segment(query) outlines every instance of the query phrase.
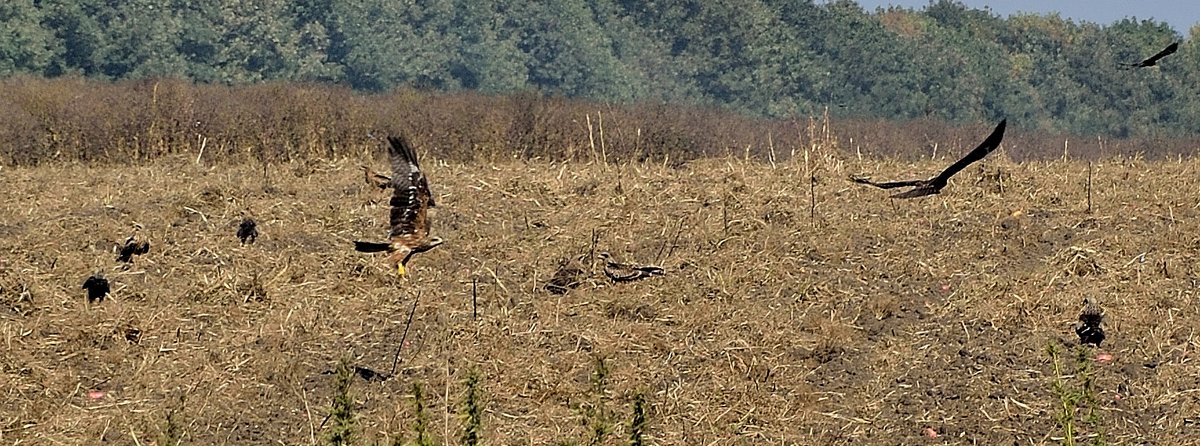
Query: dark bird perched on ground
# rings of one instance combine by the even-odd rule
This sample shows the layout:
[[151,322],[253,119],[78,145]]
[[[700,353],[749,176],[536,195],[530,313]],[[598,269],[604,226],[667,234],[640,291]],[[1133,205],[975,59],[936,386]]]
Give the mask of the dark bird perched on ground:
[[251,217],[245,217],[241,222],[237,231],[237,236],[243,245],[250,243],[254,243],[258,235],[258,232],[256,228],[256,223]]
[[597,255],[605,261],[604,274],[615,282],[628,282],[656,276],[665,275],[665,270],[661,267],[650,265],[640,265],[629,263],[622,263],[613,259],[610,253],[606,252],[602,252]]
[[366,165],[361,166],[364,171],[364,178],[367,184],[373,187],[383,190],[391,187],[392,179],[391,177],[378,173]]
[[1150,57],[1139,62],[1131,63],[1124,63],[1120,65],[1130,68],[1140,68],[1156,66],[1159,60],[1176,52],[1180,42],[1173,42],[1161,51]]
[[110,291],[110,287],[108,281],[101,272],[97,272],[85,280],[82,285],[83,289],[87,290],[87,298],[89,303],[97,301],[102,302],[106,296]]
[[1079,316],[1079,323],[1074,330],[1079,337],[1081,345],[1093,345],[1099,347],[1105,338],[1105,335],[1101,326],[1104,315],[1102,309],[1098,303],[1084,299],[1084,307]]
[[564,294],[569,290],[577,288],[583,281],[587,275],[582,266],[583,259],[587,257],[587,253],[573,259],[569,258],[564,259],[559,263],[559,268],[549,281],[544,288],[549,292],[553,294]]
[[391,229],[388,242],[355,241],[355,249],[360,252],[389,252],[388,262],[393,265],[400,277],[406,275],[406,265],[414,254],[427,251],[443,243],[441,237],[431,237],[428,216],[428,209],[436,205],[424,174],[420,169],[416,153],[405,137],[402,135],[398,137],[389,137],[390,148],[389,152],[393,171],[391,185],[393,192],[390,202],[390,221]]
[[139,241],[136,235],[132,235],[126,239],[124,243],[119,249],[119,253],[116,260],[120,262],[131,263],[134,255],[140,255],[149,252],[150,246],[149,241]]
[[886,182],[874,182],[864,177],[852,177],[851,180],[857,183],[869,185],[884,189],[888,189],[900,187],[913,187],[913,189],[902,193],[892,195],[892,198],[916,198],[940,193],[943,188],[947,186],[949,178],[976,161],[980,160],[999,146],[1003,138],[1006,126],[1006,120],[1002,120],[988,137],[977,147],[935,177],[927,180],[917,180]]
[[359,366],[355,366],[354,371],[356,375],[369,382],[382,382],[390,378],[390,374],[375,371],[369,368]]

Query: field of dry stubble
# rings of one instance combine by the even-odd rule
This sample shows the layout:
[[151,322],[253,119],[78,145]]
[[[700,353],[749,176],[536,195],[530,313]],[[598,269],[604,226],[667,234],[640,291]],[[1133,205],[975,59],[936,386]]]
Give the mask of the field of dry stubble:
[[[946,161],[906,163],[814,155],[811,170],[800,160],[778,164],[719,157],[676,166],[526,163],[448,164],[422,151],[439,207],[433,215],[435,232],[449,242],[411,262],[409,279],[396,279],[378,257],[351,251],[353,238],[381,239],[386,233],[386,197],[363,184],[359,163],[387,166],[382,159],[209,166],[173,157],[140,166],[97,167],[69,165],[0,169],[0,334],[6,351],[0,364],[0,444],[327,444],[338,362],[389,373],[399,348],[396,376],[379,382],[356,378],[349,389],[359,445],[414,439],[413,383],[422,385],[429,431],[438,444],[460,444],[466,376],[474,370],[480,378],[483,444],[625,444],[630,440],[634,396],[645,397],[647,444],[1058,444],[1069,429],[1079,441],[1127,444],[1200,442],[1200,374],[1196,362],[1200,163],[1109,159],[1093,164],[1092,212],[1088,213],[1087,161],[1012,163],[1001,153],[957,176],[941,196],[903,202],[845,180],[850,173],[885,178],[933,175]],[[588,256],[594,249],[666,267],[667,276],[626,284],[610,284]],[[1102,301],[1108,338],[1100,349],[1081,349],[1072,328],[1085,297]],[[582,256],[591,277],[565,295],[543,290],[562,263]],[[135,231],[153,246],[127,268],[114,262],[113,246]],[[104,271],[115,290],[103,303],[88,304],[80,284],[94,271]],[[242,215],[255,217],[262,235],[255,244],[241,246],[233,234]],[[1111,364],[1093,361],[1098,351],[1112,354]]]

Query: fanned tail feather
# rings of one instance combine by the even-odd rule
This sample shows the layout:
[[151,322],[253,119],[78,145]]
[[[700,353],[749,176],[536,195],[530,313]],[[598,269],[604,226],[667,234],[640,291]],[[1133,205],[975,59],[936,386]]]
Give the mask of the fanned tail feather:
[[635,269],[646,274],[651,276],[658,275],[665,275],[665,270],[660,267],[646,265],[648,266],[643,266],[635,267]]
[[360,241],[359,241],[354,241],[356,251],[361,252],[368,253],[383,252],[388,251],[390,247],[390,243]]

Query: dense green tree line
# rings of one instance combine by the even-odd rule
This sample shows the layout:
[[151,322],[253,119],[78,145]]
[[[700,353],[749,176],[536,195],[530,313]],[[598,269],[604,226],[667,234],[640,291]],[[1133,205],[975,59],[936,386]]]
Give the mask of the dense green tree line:
[[1116,136],[1192,136],[1200,126],[1200,51],[1188,41],[1157,69],[1119,70],[1117,62],[1137,60],[1182,37],[1164,23],[1127,20],[1107,25],[1076,23],[1056,16],[1024,15],[1003,18],[948,0],[937,0],[921,10],[897,9],[866,11],[850,0],[817,4],[811,0],[565,0],[550,2],[519,0],[69,0],[11,0],[0,4],[0,74],[77,75],[113,79],[167,76],[214,83],[248,83],[269,80],[346,83],[360,90],[381,91],[400,86],[446,91],[475,90],[493,94],[529,90],[609,101],[661,101],[716,105],[763,116],[805,115],[829,108],[834,115],[902,119],[929,117],[958,121],[992,121],[1004,116],[1044,130]]

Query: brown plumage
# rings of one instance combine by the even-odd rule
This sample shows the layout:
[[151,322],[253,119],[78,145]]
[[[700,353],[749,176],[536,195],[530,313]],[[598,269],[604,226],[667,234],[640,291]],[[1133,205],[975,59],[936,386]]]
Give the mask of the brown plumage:
[[430,227],[428,219],[428,209],[435,206],[435,200],[431,193],[425,176],[420,168],[415,151],[404,136],[389,137],[390,148],[389,152],[393,171],[391,182],[393,194],[390,200],[390,221],[391,229],[388,242],[355,241],[355,249],[360,252],[389,252],[388,262],[396,269],[398,275],[402,276],[406,275],[406,265],[414,254],[427,251],[443,243],[442,238],[430,236]]
[[900,187],[914,187],[910,191],[892,195],[892,198],[914,198],[937,194],[948,184],[948,179],[971,164],[982,159],[988,154],[999,146],[1003,138],[1006,126],[1006,119],[1001,121],[990,135],[978,146],[961,159],[957,161],[933,178],[926,180],[914,180],[887,182],[874,182],[864,177],[851,177],[851,181],[884,189],[888,189]]
[[558,269],[549,281],[544,288],[549,292],[553,294],[564,294],[570,290],[576,288],[583,282],[587,275],[583,268],[583,259],[587,258],[587,253],[573,259],[569,258],[563,259],[560,263]]
[[1105,337],[1101,324],[1103,320],[1104,314],[1102,309],[1097,302],[1084,299],[1084,307],[1079,316],[1079,323],[1074,330],[1079,337],[1081,345],[1093,345],[1099,347]]
[[661,267],[650,265],[641,265],[616,261],[609,252],[600,252],[599,257],[605,261],[605,266],[604,271],[606,276],[610,278],[613,282],[629,282],[651,277],[665,275],[665,270]]
[[139,241],[136,235],[132,235],[126,239],[123,245],[119,247],[118,256],[116,260],[120,262],[131,263],[134,256],[144,254],[149,252],[150,246],[149,242],[143,240]]
[[1179,42],[1173,42],[1161,51],[1139,62],[1121,64],[1124,66],[1130,68],[1140,68],[1156,66],[1159,60],[1178,51]]
[[364,171],[364,178],[366,183],[372,187],[384,190],[391,186],[392,178],[388,176],[379,173],[365,165],[361,166]]

